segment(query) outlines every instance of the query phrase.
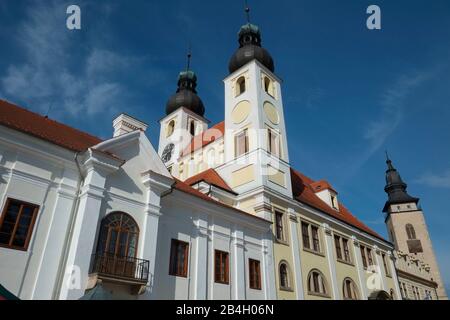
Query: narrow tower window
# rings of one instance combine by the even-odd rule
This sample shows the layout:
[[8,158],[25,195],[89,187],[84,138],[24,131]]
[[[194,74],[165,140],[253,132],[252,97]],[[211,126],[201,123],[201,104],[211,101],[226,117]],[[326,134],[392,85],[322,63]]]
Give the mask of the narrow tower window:
[[195,123],[192,119],[190,122],[189,129],[191,135],[194,136],[195,134]]
[[243,76],[236,81],[236,96],[238,96],[245,92],[246,90],[246,86],[245,77]]
[[275,95],[273,81],[268,78],[269,77],[264,77],[263,82],[265,92],[270,95],[270,96],[275,97]]
[[175,126],[175,122],[176,121],[172,120],[168,123],[167,128],[166,137],[170,137],[173,134]]
[[416,235],[414,227],[410,224],[408,224],[405,226],[408,239],[412,240],[415,239],[416,239]]

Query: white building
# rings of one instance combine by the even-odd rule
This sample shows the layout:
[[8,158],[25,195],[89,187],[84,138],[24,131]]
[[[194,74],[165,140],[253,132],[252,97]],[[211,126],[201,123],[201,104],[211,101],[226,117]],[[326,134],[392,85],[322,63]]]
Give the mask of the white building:
[[104,141],[0,100],[0,200],[2,211],[0,227],[0,283],[22,299],[77,299],[83,296],[86,290],[96,285],[99,279],[113,298],[158,299],[275,299],[270,222],[211,199],[171,176],[144,133],[147,125],[122,113],[114,122],[114,138]]

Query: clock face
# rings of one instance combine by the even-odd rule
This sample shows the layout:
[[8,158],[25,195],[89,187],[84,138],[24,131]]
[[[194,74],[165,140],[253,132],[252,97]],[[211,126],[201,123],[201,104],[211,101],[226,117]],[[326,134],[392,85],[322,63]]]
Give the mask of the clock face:
[[164,163],[165,163],[171,160],[172,155],[174,148],[175,147],[173,143],[171,143],[167,145],[163,151],[162,155],[162,159]]

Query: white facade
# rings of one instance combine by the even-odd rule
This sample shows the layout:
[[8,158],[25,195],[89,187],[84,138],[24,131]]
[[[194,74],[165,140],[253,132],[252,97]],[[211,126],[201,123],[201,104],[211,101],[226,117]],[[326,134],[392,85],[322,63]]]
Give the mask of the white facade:
[[[92,260],[98,244],[101,220],[112,212],[122,212],[132,217],[139,228],[136,258],[148,260],[149,280],[136,293],[134,284],[118,281],[113,283],[103,279],[103,284],[116,298],[137,299],[266,299],[275,297],[273,280],[269,275],[273,273],[270,223],[221,204],[204,200],[193,194],[180,191],[174,186],[174,181],[142,130],[122,134],[79,153],[71,151],[12,129],[0,125],[0,202],[3,209],[8,198],[20,200],[40,206],[27,250],[22,250],[0,247],[0,283],[22,299],[79,299],[96,278],[91,273]],[[171,238],[189,242],[188,273],[186,278],[168,275],[168,269]],[[230,253],[230,285],[214,284],[213,257],[215,248]],[[248,258],[259,260],[261,264],[261,290],[248,289]]]

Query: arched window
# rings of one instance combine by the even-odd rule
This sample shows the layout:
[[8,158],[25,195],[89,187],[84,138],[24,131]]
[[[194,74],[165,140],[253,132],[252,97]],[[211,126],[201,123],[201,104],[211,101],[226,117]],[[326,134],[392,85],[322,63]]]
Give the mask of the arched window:
[[358,290],[356,285],[353,280],[349,278],[345,278],[344,280],[343,287],[343,293],[344,299],[349,300],[357,300],[359,299]]
[[308,278],[308,292],[309,294],[313,294],[325,296],[328,296],[328,292],[327,285],[325,278],[321,272],[317,270],[313,270],[309,273]]
[[175,122],[176,121],[172,120],[168,123],[167,128],[167,132],[166,137],[170,137],[173,134],[175,126]]
[[411,240],[416,239],[416,235],[414,227],[410,224],[408,224],[405,226],[408,239]]
[[98,244],[97,247],[97,253],[102,254],[111,255],[115,257],[136,257],[139,233],[139,229],[134,219],[126,213],[119,212],[115,212],[108,215],[102,220]]
[[189,130],[191,135],[194,136],[195,134],[195,122],[191,120]]
[[236,82],[236,96],[238,96],[246,91],[246,86],[245,77],[243,76],[239,78],[238,79]]
[[273,81],[267,77],[264,77],[263,82],[265,92],[269,94],[270,96],[275,97],[275,93]]
[[283,289],[289,289],[290,287],[290,280],[289,269],[286,262],[281,262],[279,266],[279,270],[280,288]]

